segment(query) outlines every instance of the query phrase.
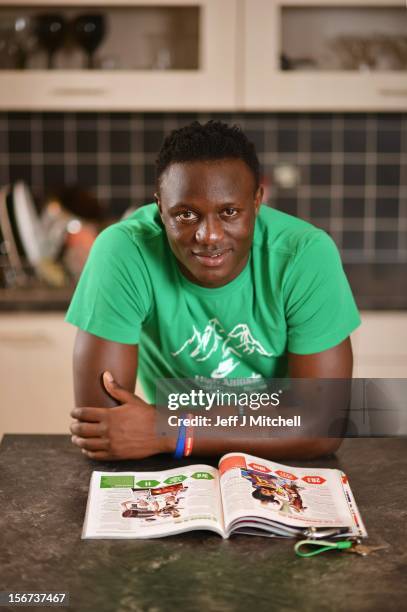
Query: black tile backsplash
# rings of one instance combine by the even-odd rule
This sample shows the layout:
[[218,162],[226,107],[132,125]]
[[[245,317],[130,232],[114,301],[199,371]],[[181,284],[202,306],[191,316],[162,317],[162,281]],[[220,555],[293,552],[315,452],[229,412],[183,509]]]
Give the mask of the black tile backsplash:
[[[29,184],[33,183],[32,182],[32,169],[30,165],[17,163],[10,166],[8,174],[8,178],[1,184],[15,181],[22,180]],[[6,169],[0,169],[0,173]]]
[[131,166],[128,164],[121,164],[117,165],[112,165],[110,168],[110,174],[111,184],[114,186],[122,186],[126,187],[130,183],[131,179]]
[[399,154],[401,151],[401,132],[396,126],[394,130],[379,128],[377,136],[377,151],[380,153],[387,153],[390,151],[394,154]]
[[400,180],[400,167],[395,165],[388,165],[378,164],[376,167],[376,174],[377,186],[382,186],[380,185],[392,187],[399,184]]
[[277,143],[278,150],[281,152],[296,152],[298,149],[298,132],[294,129],[290,130],[286,129],[280,129],[277,133],[278,138]]
[[326,198],[313,198],[310,202],[310,214],[315,220],[320,218],[324,218],[326,215],[327,206],[329,205],[326,200]]
[[24,131],[15,129],[11,129],[8,134],[8,145],[10,154],[17,154],[29,152],[32,148],[32,142],[31,135],[30,131]]
[[[80,164],[77,169],[77,183],[82,186],[87,188],[94,189],[94,186],[98,184],[98,167],[93,164]],[[52,184],[48,183],[51,188],[57,187],[59,183],[53,182]]]
[[110,152],[114,154],[121,153],[129,154],[131,150],[131,135],[129,131],[123,130],[119,130],[110,132],[110,140],[109,144],[110,148]]
[[356,218],[363,219],[365,215],[365,200],[362,198],[352,198],[348,197],[344,199],[342,205],[342,212],[343,216],[347,219],[351,219]]
[[[268,189],[268,200],[273,206],[311,221],[329,232],[340,248],[345,262],[407,263],[407,113],[245,113],[200,114],[186,113],[0,113],[0,185],[20,179],[27,181],[39,203],[56,187],[63,185],[79,185],[91,189],[112,215],[119,217],[129,206],[137,206],[153,200],[155,172],[154,165],[156,154],[166,134],[194,119],[204,120],[215,118],[240,124],[256,145]],[[299,178],[296,186],[277,184],[276,165],[287,165],[295,170]]]
[[364,233],[361,231],[346,231],[343,236],[343,249],[348,249],[350,250],[355,249],[359,249],[363,247],[364,239]]
[[[65,180],[65,171],[64,167],[59,164],[46,164],[43,170],[44,184],[52,187],[57,186],[64,184]],[[92,180],[92,185],[94,184]]]
[[366,150],[366,145],[367,141],[366,136],[366,131],[358,129],[350,130],[345,128],[343,134],[343,149],[344,153],[364,153]]
[[365,166],[360,164],[351,164],[345,163],[343,170],[343,181],[344,185],[358,185],[363,186],[365,183]]
[[57,154],[64,150],[65,146],[65,134],[63,130],[59,129],[53,131],[49,131],[43,132],[42,137],[42,149],[45,154],[57,153]]
[[376,198],[376,215],[377,219],[384,218],[397,218],[399,214],[399,203],[398,199],[382,198]]
[[298,202],[296,198],[283,198],[283,197],[279,199],[279,204],[280,202],[279,208],[288,214],[295,215],[297,215],[298,209]]
[[331,175],[332,168],[331,165],[325,164],[313,164],[310,166],[309,179],[311,185],[330,185],[332,180]]
[[398,235],[397,231],[377,231],[375,234],[375,247],[380,250],[383,249],[388,250],[392,250],[396,251],[398,246]]
[[311,151],[313,153],[326,152],[330,152],[332,149],[332,144],[333,140],[331,131],[325,130],[318,129],[311,131],[310,139]]

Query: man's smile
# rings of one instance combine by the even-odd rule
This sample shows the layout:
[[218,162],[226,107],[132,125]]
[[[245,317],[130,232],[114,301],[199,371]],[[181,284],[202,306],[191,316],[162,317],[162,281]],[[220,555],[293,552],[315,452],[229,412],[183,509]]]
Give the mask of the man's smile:
[[208,267],[217,267],[222,266],[232,249],[228,248],[228,249],[217,250],[212,252],[204,251],[192,251],[192,254],[201,265]]

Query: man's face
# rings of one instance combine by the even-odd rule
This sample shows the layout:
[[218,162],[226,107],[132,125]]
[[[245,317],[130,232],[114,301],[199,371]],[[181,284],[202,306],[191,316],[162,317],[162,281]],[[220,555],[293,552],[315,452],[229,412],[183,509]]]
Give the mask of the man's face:
[[260,491],[262,494],[262,495],[271,497],[272,496],[274,495],[274,491],[271,489],[265,487],[261,487],[260,490]]
[[219,287],[231,281],[243,270],[248,259],[253,237],[255,220],[261,201],[263,191],[260,187],[255,193],[255,182],[251,170],[241,159],[226,159],[225,160],[189,162],[171,164],[161,176],[159,192],[156,197],[170,246],[184,275],[193,282],[204,287]]

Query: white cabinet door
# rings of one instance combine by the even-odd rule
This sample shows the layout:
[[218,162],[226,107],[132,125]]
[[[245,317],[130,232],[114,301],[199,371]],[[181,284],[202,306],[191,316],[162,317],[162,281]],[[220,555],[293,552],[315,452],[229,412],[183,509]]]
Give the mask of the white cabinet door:
[[362,378],[407,378],[407,312],[397,311],[393,312],[387,311],[361,311],[362,324],[352,336],[352,342],[354,354],[354,376]]
[[[352,21],[352,13],[346,21],[346,11],[356,7],[360,10],[371,8],[398,8],[403,16],[405,8],[404,0],[316,0],[244,0],[244,69],[241,101],[244,109],[262,111],[384,111],[405,111],[407,107],[407,78],[405,70],[384,71],[374,70],[366,72],[337,70],[280,70],[280,54],[283,48],[282,31],[282,12],[284,8],[301,9],[298,13],[293,31],[298,34],[298,40],[306,40],[307,33],[306,23],[303,18],[305,9],[336,9],[342,12],[346,24]],[[310,47],[313,41],[311,36]]]
[[[124,111],[178,111],[229,110],[235,108],[237,103],[236,73],[237,69],[237,0],[160,0],[155,3],[144,0],[125,0],[119,3],[119,7],[128,10],[144,7],[199,7],[199,68],[187,70],[156,70],[152,69],[128,70],[4,70],[0,70],[0,110],[15,110]],[[40,4],[43,8],[47,6],[55,13],[61,7],[75,8],[83,13],[82,2],[77,0],[59,1],[43,0],[39,3],[31,0],[16,0],[6,3],[9,7],[27,7]],[[84,4],[88,8],[94,6],[106,10],[117,8],[113,0],[90,0]]]
[[72,351],[76,328],[64,322],[62,313],[39,314],[1,314],[0,319],[0,387],[1,391],[0,436],[5,433],[69,433],[69,424],[71,420],[69,413],[73,405],[72,370]]

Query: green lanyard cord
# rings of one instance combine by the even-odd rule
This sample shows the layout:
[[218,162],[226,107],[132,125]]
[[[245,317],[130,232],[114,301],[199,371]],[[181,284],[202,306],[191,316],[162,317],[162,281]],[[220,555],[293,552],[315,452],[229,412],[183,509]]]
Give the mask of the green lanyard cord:
[[[297,556],[305,558],[310,557],[317,555],[326,551],[337,550],[345,550],[350,548],[354,545],[354,541],[345,540],[334,542],[323,540],[308,540],[302,540],[296,543],[294,547],[295,552]],[[313,550],[307,552],[299,550],[304,547],[319,547]]]

